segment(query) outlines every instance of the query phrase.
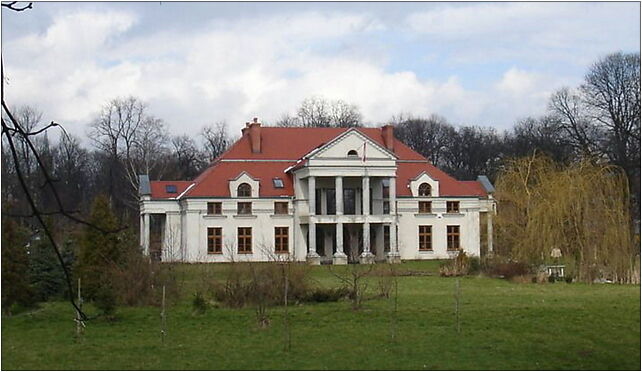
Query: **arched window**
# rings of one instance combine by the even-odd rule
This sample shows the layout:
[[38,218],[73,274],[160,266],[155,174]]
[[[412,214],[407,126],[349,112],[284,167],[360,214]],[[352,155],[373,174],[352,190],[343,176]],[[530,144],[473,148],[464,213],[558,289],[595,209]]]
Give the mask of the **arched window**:
[[243,183],[239,185],[237,189],[237,196],[240,197],[250,197],[251,195],[251,186],[247,183]]
[[348,150],[347,156],[350,157],[357,157],[358,155],[357,151],[355,150],[350,150],[349,152]]
[[431,196],[431,186],[427,183],[423,183],[419,186],[418,191],[419,196]]

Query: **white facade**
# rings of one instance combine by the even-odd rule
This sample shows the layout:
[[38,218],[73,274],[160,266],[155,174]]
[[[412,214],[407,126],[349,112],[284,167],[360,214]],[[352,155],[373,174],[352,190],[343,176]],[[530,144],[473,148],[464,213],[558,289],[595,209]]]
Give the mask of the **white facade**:
[[[456,254],[459,247],[472,256],[480,256],[480,213],[493,211],[492,196],[440,196],[440,181],[423,172],[400,185],[397,181],[398,167],[401,162],[394,153],[357,130],[348,130],[322,146],[311,151],[290,168],[280,177],[292,177],[293,191],[292,196],[262,196],[258,179],[244,169],[245,160],[222,160],[238,163],[238,174],[233,178],[220,180],[229,188],[229,197],[209,197],[184,195],[188,190],[171,198],[153,198],[151,193],[141,195],[141,247],[149,254],[154,235],[161,251],[161,260],[195,262],[270,261],[287,257],[316,264],[323,262],[343,264],[349,261],[372,262],[378,260],[389,261],[448,258]],[[287,227],[288,253],[275,253],[275,227]],[[239,252],[239,228],[251,228],[251,252]],[[207,228],[220,228],[222,249],[214,253]],[[430,226],[430,249],[420,250],[420,226]],[[448,226],[458,226],[457,242],[452,235],[451,249],[448,249]],[[246,198],[236,194],[241,184],[249,185],[252,191]],[[287,214],[276,214],[275,202],[287,202]],[[421,184],[430,184],[431,196],[418,196]],[[251,214],[239,214],[239,203],[251,203]],[[221,203],[220,213],[208,213],[208,203]],[[430,212],[419,211],[419,202],[431,202]],[[447,212],[447,202],[458,202],[458,211]],[[398,193],[396,188],[405,186],[410,192]],[[152,220],[157,221],[155,231],[151,230]],[[385,188],[388,196],[384,197]]]

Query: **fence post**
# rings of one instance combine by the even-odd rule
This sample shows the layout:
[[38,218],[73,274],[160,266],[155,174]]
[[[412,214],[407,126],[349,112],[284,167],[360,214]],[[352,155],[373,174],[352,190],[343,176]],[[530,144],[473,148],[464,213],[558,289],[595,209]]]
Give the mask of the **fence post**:
[[162,343],[164,344],[166,332],[166,319],[165,306],[166,290],[165,285],[163,285],[162,289],[162,293],[161,314],[161,335]]

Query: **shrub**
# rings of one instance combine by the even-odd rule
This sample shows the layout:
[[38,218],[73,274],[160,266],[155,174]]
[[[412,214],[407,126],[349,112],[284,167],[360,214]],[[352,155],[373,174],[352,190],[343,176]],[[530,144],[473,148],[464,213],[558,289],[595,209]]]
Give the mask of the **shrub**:
[[396,274],[393,267],[389,265],[377,265],[374,270],[372,274],[377,277],[377,281],[376,281],[378,296],[385,298],[390,298],[391,293],[394,287]]
[[228,265],[225,282],[214,285],[213,294],[215,299],[225,306],[238,308],[253,305],[257,306],[280,305],[284,303],[284,294],[285,276],[288,276],[288,302],[293,302],[305,299],[309,291],[308,275],[309,265],[289,262],[283,263],[269,262],[271,263],[235,263]]
[[326,302],[335,302],[340,300],[340,299],[348,297],[350,293],[349,289],[345,287],[340,287],[338,288],[316,288],[309,293],[305,298],[305,302],[315,302],[319,303]]
[[486,269],[489,274],[493,276],[508,279],[512,278],[516,276],[525,275],[529,274],[530,271],[528,265],[522,262],[518,262],[508,261],[506,262],[497,261],[493,262],[489,262]]
[[201,293],[200,292],[196,292],[192,300],[192,307],[194,311],[194,313],[198,314],[202,314],[206,312],[207,308],[207,303],[205,299]]
[[548,278],[548,282],[550,283],[554,283],[556,280],[556,276],[554,275],[549,275]]
[[469,274],[477,274],[481,272],[481,261],[479,257],[471,257],[469,260]]
[[440,266],[440,275],[445,277],[456,276],[460,276],[467,275],[470,271],[470,259],[461,248],[456,258],[445,263]]

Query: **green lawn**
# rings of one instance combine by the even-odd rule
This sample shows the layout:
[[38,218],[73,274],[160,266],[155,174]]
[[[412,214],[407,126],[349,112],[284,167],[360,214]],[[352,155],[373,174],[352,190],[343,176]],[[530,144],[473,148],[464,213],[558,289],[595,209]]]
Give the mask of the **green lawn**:
[[[268,329],[257,329],[253,309],[234,309],[212,308],[203,315],[194,315],[188,298],[168,309],[168,333],[165,344],[161,344],[159,308],[119,308],[119,321],[94,320],[89,322],[82,344],[74,340],[73,312],[68,304],[63,302],[47,303],[36,311],[2,318],[2,369],[90,369],[317,369],[414,369],[484,370],[489,369],[541,369],[640,370],[640,286],[565,284],[517,284],[502,280],[474,277],[461,278],[461,333],[456,333],[454,310],[455,279],[433,276],[405,276],[400,278],[396,340],[391,342],[393,302],[387,299],[368,300],[361,311],[351,311],[348,301],[291,306],[292,349],[289,353],[283,350],[283,308],[270,308],[272,323]],[[335,280],[325,267],[315,267],[313,276],[318,285],[331,285]],[[402,265],[402,269],[435,272],[439,264],[432,262],[410,262]],[[190,281],[198,280],[193,267],[185,267]]]

